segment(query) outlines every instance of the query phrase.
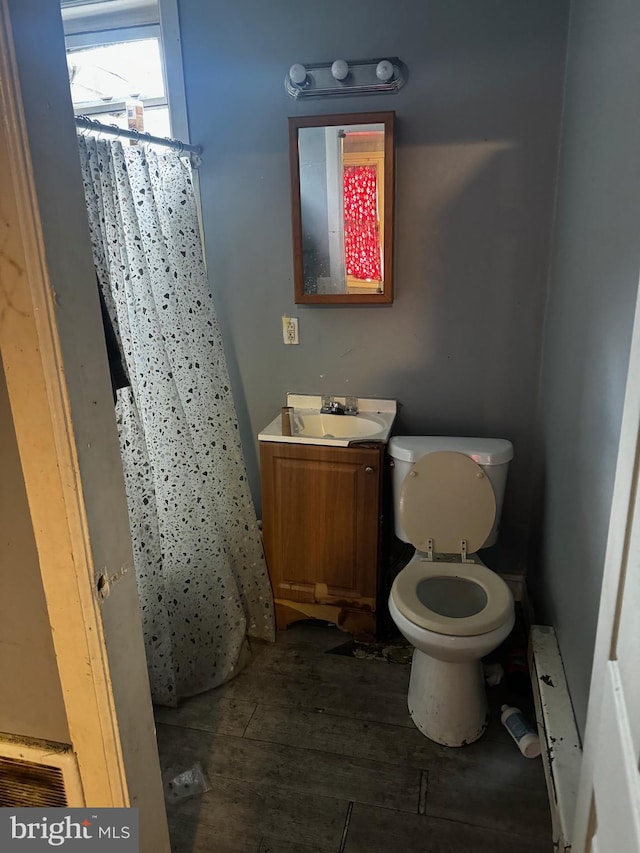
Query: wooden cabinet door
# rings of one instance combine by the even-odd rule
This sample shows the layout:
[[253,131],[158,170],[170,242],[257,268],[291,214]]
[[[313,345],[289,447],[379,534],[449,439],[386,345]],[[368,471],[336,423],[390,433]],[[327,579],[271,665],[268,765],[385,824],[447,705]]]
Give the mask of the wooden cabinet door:
[[383,447],[336,448],[320,446],[261,442],[261,454],[264,540],[266,556],[275,597],[288,600],[369,607],[374,610],[376,592],[379,546],[379,505]]

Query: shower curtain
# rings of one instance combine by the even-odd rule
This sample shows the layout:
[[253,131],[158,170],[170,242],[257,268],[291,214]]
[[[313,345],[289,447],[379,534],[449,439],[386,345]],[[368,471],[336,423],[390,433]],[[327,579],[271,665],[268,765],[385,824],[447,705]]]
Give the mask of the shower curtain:
[[203,262],[190,164],[176,155],[82,136],[78,138],[95,265],[107,308],[121,347],[131,387],[119,389],[116,409],[152,697],[157,704],[176,705],[180,698],[215,687],[235,674],[246,660],[246,636],[270,640],[274,637],[273,602],[243,458],[224,353]]

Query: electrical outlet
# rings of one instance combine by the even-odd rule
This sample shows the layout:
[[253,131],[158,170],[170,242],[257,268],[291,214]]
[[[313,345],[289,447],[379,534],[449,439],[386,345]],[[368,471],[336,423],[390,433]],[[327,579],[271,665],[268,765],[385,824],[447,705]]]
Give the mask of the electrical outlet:
[[282,322],[283,338],[284,344],[290,345],[291,344],[299,344],[298,320],[297,318],[283,317]]

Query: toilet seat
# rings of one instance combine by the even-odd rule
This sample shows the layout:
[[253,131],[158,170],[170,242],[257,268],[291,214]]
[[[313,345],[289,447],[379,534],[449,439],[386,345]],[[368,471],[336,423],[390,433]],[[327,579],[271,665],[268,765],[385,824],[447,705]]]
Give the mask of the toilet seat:
[[[421,556],[411,561],[397,576],[392,587],[391,596],[396,606],[405,617],[419,627],[439,634],[462,637],[486,634],[504,624],[513,611],[513,599],[510,591],[503,579],[485,566],[468,562],[460,563],[430,562]],[[461,582],[473,585],[461,596]],[[429,581],[442,581],[432,585],[435,589],[429,589]],[[460,615],[453,615],[457,610]]]
[[[461,553],[463,549],[472,554],[483,545],[490,533],[495,519],[496,503],[492,485],[480,466],[465,454],[449,451],[439,451],[425,455],[415,462],[402,483],[399,503],[400,521],[410,541],[420,552]],[[423,556],[416,556],[397,576],[392,587],[391,596],[398,610],[414,625],[438,634],[462,637],[486,634],[503,625],[513,612],[513,598],[507,585],[500,577],[485,566],[466,561],[454,562],[434,562]]]
[[411,543],[420,551],[428,552],[430,539],[434,553],[461,553],[461,541],[465,540],[467,553],[474,553],[485,543],[492,529],[496,513],[496,501],[492,485],[480,466],[466,454],[449,451],[439,451],[425,455],[416,461],[403,481],[399,502],[400,521]]

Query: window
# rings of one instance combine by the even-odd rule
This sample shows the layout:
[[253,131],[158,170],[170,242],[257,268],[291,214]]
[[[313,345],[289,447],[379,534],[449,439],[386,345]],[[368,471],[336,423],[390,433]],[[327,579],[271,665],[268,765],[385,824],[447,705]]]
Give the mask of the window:
[[159,24],[145,26],[117,28],[69,35],[66,39],[69,76],[75,115],[86,115],[108,124],[115,124],[124,128],[130,127],[161,137],[171,136],[171,127]]

